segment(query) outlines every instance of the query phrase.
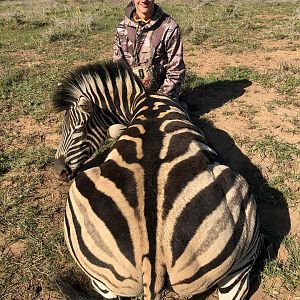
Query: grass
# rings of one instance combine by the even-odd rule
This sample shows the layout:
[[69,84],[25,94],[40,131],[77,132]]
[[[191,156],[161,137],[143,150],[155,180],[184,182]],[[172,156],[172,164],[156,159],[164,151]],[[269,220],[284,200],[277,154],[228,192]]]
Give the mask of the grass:
[[[299,205],[299,198],[297,195],[299,191],[299,180],[300,178],[297,169],[297,162],[300,157],[300,150],[293,144],[278,140],[278,139],[273,136],[267,135],[254,139],[246,138],[240,142],[243,146],[247,148],[250,157],[259,156],[262,162],[264,161],[268,161],[268,165],[266,175],[268,181],[268,185],[264,187],[260,186],[258,182],[256,182],[255,178],[250,179],[252,181],[252,186],[257,186],[259,191],[256,197],[259,201],[265,201],[279,205],[288,205],[292,207]],[[275,190],[283,194],[284,200],[274,196],[272,190]]]
[[[249,121],[253,120],[254,117],[258,111],[259,110],[252,105],[247,104],[243,103],[245,104],[241,104],[238,109],[238,115],[244,118],[249,119]],[[250,124],[251,126],[256,126],[255,122],[251,122]],[[254,128],[256,127],[252,127]]]
[[224,69],[224,77],[225,77],[231,80],[237,80],[248,79],[252,81],[257,82],[263,86],[267,88],[273,88],[279,93],[283,95],[290,96],[295,96],[300,86],[300,79],[296,76],[299,72],[297,66],[293,67],[281,65],[279,70],[268,70],[264,72],[259,72],[247,67],[228,67]]
[[[63,242],[63,235],[62,230],[50,233],[48,231],[52,220],[45,219],[44,215],[52,212],[33,206],[28,205],[26,209],[20,212],[23,219],[21,224],[17,224],[21,233],[20,238],[26,241],[25,248],[20,257],[8,255],[2,256],[0,260],[0,264],[3,275],[0,281],[0,288],[2,296],[8,299],[20,295],[20,282],[22,282],[23,289],[22,295],[23,299],[33,299],[38,296],[46,287],[45,285],[46,279],[49,283],[52,279],[53,274],[58,274],[61,270],[61,262],[66,263],[65,259],[68,258],[65,248],[62,248]],[[73,265],[70,260],[68,265]],[[10,282],[10,287],[6,284]]]
[[231,66],[233,67],[228,67],[224,69],[224,77],[230,80],[237,80],[252,79],[253,75],[253,71],[249,68],[245,67],[237,67]]
[[0,153],[0,176],[3,175],[9,171],[24,170],[24,169],[37,170],[42,169],[49,165],[52,160],[53,160],[54,150],[48,147],[30,147],[24,150],[2,151]]
[[57,78],[57,73],[58,71],[55,67],[52,71],[46,72],[45,69],[46,65],[40,66],[24,68],[17,68],[10,70],[1,78],[0,85],[2,97],[2,104],[5,108],[7,112],[6,114],[2,114],[0,118],[3,121],[13,119],[18,115],[30,115],[34,117],[38,120],[44,118],[48,113],[51,108],[50,98],[51,96],[50,92],[55,85],[54,78]]
[[[11,245],[22,242],[24,248],[19,255],[12,255],[9,253],[0,255],[0,267],[2,271],[0,278],[0,293],[1,299],[11,299],[18,297],[25,299],[35,299],[45,289],[51,290],[52,289],[49,285],[55,275],[62,271],[62,265],[67,264],[72,268],[72,262],[67,260],[71,258],[67,254],[64,244],[61,224],[63,215],[63,202],[54,203],[48,200],[52,199],[51,192],[47,186],[47,180],[43,172],[39,169],[40,163],[36,160],[27,159],[26,162],[31,166],[24,169],[24,163],[21,164],[21,170],[18,170],[17,175],[12,175],[2,178],[2,183],[9,180],[9,184],[6,189],[1,190],[0,197],[0,215],[1,233],[6,232],[5,239],[0,241],[0,247],[5,250]],[[62,194],[61,197],[65,201],[66,194]],[[39,171],[31,168],[33,164]]]
[[[298,286],[300,278],[300,252],[299,241],[297,237],[292,236],[288,236],[284,238],[282,245],[283,258],[280,260],[269,260],[266,265],[262,277],[262,284],[267,293],[275,297],[282,293],[286,289],[293,291]],[[274,280],[270,282],[269,278],[274,278]]]
[[19,83],[22,82],[25,76],[25,70],[21,69],[14,69],[10,72],[1,77],[0,81],[0,85],[1,97],[5,98],[6,97],[8,96],[12,88]]
[[182,89],[183,89],[183,93],[186,91],[190,91],[195,89],[206,84],[217,82],[218,80],[217,76],[213,75],[206,77],[201,77],[194,73],[190,71],[188,71],[185,78]]
[[286,200],[290,207],[297,207],[299,204],[299,198],[297,195],[299,192],[299,182],[300,176],[296,172],[296,171],[292,169],[293,170],[286,170],[282,172],[275,174],[269,178],[269,183],[270,187],[282,192]]
[[[67,71],[78,65],[111,57],[115,29],[122,16],[127,1],[67,1],[33,0],[15,1],[1,0],[0,5],[0,21],[1,31],[0,54],[0,227],[0,299],[63,299],[54,282],[55,277],[69,273],[80,279],[82,275],[69,255],[63,239],[62,224],[68,186],[54,181],[51,170],[56,142],[55,137],[59,130],[60,116],[55,116],[51,108],[51,92]],[[258,200],[299,208],[299,177],[294,163],[299,157],[299,149],[296,144],[272,133],[272,125],[255,122],[261,107],[237,98],[243,96],[244,91],[234,92],[239,82],[245,80],[257,84],[267,92],[276,91],[276,99],[261,99],[262,106],[268,108],[269,112],[277,112],[278,108],[285,109],[290,114],[282,119],[283,126],[288,125],[282,132],[290,137],[299,134],[299,119],[294,113],[299,107],[299,67],[296,63],[283,61],[270,69],[258,70],[251,66],[230,65],[222,70],[202,75],[200,50],[232,55],[273,51],[278,49],[288,51],[298,50],[299,36],[299,13],[297,9],[299,1],[210,1],[199,1],[161,0],[161,4],[180,24],[186,52],[195,54],[186,59],[188,70],[184,86],[185,93],[200,90],[205,101],[221,101],[223,105],[216,105],[202,117],[217,123],[222,115],[223,129],[239,123],[241,119],[247,125],[237,132],[229,132],[233,142],[242,147],[250,159],[255,159],[256,167],[266,178],[265,186],[251,173],[252,184],[256,189]],[[295,236],[286,237],[283,244],[288,254],[284,262],[277,260],[269,261],[264,269],[262,284],[266,293],[278,298],[295,289],[299,280],[299,242]],[[24,247],[19,254],[2,253],[10,247],[19,243]],[[284,194],[284,202],[277,201],[272,189]],[[102,157],[111,144],[107,143],[97,154]],[[270,48],[264,47],[269,41],[275,44]]]
[[298,13],[295,5],[291,2],[277,2],[277,6],[273,5],[268,6],[265,2],[258,5],[250,2],[246,4],[230,1],[225,1],[221,3],[206,1],[191,1],[190,5],[196,18],[190,17],[190,7],[182,4],[178,1],[172,1],[172,6],[165,3],[162,3],[167,10],[173,12],[172,14],[179,22],[187,40],[196,45],[211,45],[222,50],[226,53],[236,53],[249,52],[263,47],[257,41],[261,39],[271,39],[275,40],[282,39],[299,39],[299,23]]
[[259,139],[258,138],[252,146],[251,144],[250,152],[254,153],[258,153],[262,156],[264,157],[267,155],[271,156],[275,163],[280,164],[284,163],[293,162],[296,156],[300,156],[300,152],[295,145],[280,141],[278,141],[275,137],[271,136],[266,136]]

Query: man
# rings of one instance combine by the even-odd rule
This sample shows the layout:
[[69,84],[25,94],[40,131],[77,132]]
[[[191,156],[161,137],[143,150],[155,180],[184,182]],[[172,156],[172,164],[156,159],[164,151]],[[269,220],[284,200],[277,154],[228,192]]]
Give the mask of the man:
[[[186,103],[179,101],[179,97],[182,83],[185,75],[185,67],[183,59],[183,48],[180,35],[180,30],[178,25],[168,14],[164,13],[160,7],[154,3],[154,0],[133,0],[128,5],[125,11],[125,16],[118,26],[115,37],[113,61],[125,60],[136,74],[142,81],[147,90],[161,93],[170,96],[185,109],[187,109]],[[109,137],[118,138],[126,128],[123,124],[114,124],[108,130]]]
[[131,68],[142,81],[147,89],[168,95],[178,102],[182,82],[185,75],[185,67],[183,59],[183,49],[180,34],[180,30],[178,25],[168,14],[164,13],[160,7],[154,3],[154,0],[134,0],[129,3],[126,9],[124,19],[117,27],[115,38],[113,60],[116,61],[121,59],[125,59]]

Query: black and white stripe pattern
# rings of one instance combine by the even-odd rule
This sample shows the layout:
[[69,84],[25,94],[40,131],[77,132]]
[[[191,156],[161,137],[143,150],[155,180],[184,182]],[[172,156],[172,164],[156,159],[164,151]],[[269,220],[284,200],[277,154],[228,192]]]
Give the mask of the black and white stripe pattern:
[[[243,177],[233,172],[230,168],[218,163],[218,156],[214,150],[209,147],[200,131],[189,120],[185,113],[179,106],[166,96],[146,93],[127,68],[122,65],[108,64],[99,69],[110,75],[105,77],[92,72],[76,73],[75,78],[83,78],[79,89],[74,82],[69,86],[70,94],[74,88],[79,103],[82,96],[85,97],[85,105],[91,106],[86,99],[92,102],[93,111],[89,110],[88,119],[103,119],[102,114],[107,114],[112,121],[121,121],[129,126],[119,139],[102,165],[79,173],[72,184],[66,209],[65,224],[65,235],[68,247],[75,260],[91,279],[96,290],[106,298],[110,299],[119,296],[135,296],[143,292],[145,299],[158,299],[165,288],[171,288],[180,295],[191,295],[203,292],[214,285],[219,285],[219,299],[244,299],[247,293],[249,272],[259,252],[262,240],[259,232],[255,202]],[[81,118],[81,122],[91,127],[84,143],[90,145],[91,132],[98,132],[108,127],[95,128],[86,120],[82,121],[83,116],[77,103],[71,105],[73,121],[77,125],[76,115]],[[64,141],[61,145],[75,145],[73,134],[64,133]],[[83,157],[79,146],[71,151],[74,156]],[[66,156],[67,148],[57,152]],[[105,110],[99,100],[105,98]],[[74,124],[65,124],[65,128],[73,128]],[[105,68],[115,68],[114,72],[106,71]],[[105,81],[101,83],[95,80],[94,76]],[[80,91],[88,91],[90,97]],[[125,90],[130,95],[126,100]]]
[[129,72],[126,65],[121,63],[119,64],[107,63],[83,66],[72,73],[59,85],[53,97],[53,103],[56,111],[65,111],[65,118],[62,130],[63,136],[55,156],[56,159],[62,159],[65,164],[74,172],[102,145],[107,135],[107,131],[110,126],[116,123],[127,125],[131,119],[132,115],[133,100],[145,93],[144,88],[140,82],[135,79],[134,75]]

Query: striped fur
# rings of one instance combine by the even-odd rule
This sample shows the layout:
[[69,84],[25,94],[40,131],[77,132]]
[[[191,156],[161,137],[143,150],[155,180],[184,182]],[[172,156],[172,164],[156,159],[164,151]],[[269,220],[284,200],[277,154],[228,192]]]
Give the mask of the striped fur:
[[70,169],[75,173],[86,160],[102,145],[106,138],[108,128],[115,123],[120,123],[126,125],[130,122],[132,115],[133,102],[145,93],[142,83],[136,79],[125,64],[121,63],[112,63],[108,62],[103,64],[92,64],[80,67],[69,75],[58,87],[53,97],[53,106],[57,112],[65,111],[65,114],[62,131],[62,139],[55,156],[56,159],[63,159]]
[[[115,82],[109,90],[102,89],[106,82],[96,82],[97,75],[77,72],[76,77],[82,77],[84,87],[80,84],[80,90],[89,90],[89,97],[83,96],[92,102],[94,109],[89,118],[102,118],[102,113],[108,113],[103,107],[110,107],[111,119],[120,119],[129,126],[116,143],[103,164],[78,174],[71,186],[65,217],[65,236],[68,247],[75,260],[91,279],[95,289],[107,299],[123,296],[135,296],[143,292],[145,299],[159,299],[164,288],[170,288],[180,295],[192,295],[205,291],[214,285],[219,285],[219,299],[244,299],[247,293],[249,273],[258,254],[262,241],[259,233],[255,201],[244,178],[237,174],[227,167],[218,163],[218,156],[214,150],[209,147],[200,131],[189,120],[186,114],[168,97],[156,94],[147,94],[140,88],[135,96],[132,87],[129,98],[118,96],[120,89],[125,90],[123,85],[134,82],[131,72],[122,65],[114,65],[117,71],[103,81]],[[124,110],[112,109],[116,98],[118,106],[121,98],[127,103]],[[76,103],[68,107],[70,116],[77,122],[78,115],[70,112],[79,110]],[[61,145],[72,144],[72,138],[65,132],[64,140]],[[75,89],[77,100],[82,96],[75,85],[71,85],[70,90]],[[65,128],[70,128],[75,125],[68,124],[70,119],[65,119]],[[57,153],[67,156],[68,151],[59,149]],[[83,157],[78,146],[78,153],[74,150],[79,157]],[[102,130],[102,128],[90,128],[95,132]],[[140,87],[139,82],[132,84]],[[108,68],[111,64],[100,67]]]

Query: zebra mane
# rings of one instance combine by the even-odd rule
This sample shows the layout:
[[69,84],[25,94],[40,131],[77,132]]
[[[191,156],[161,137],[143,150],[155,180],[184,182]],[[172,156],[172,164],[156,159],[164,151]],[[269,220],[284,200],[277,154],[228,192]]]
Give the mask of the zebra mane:
[[123,61],[116,62],[110,61],[101,62],[93,63],[81,66],[72,71],[67,75],[66,75],[61,83],[59,83],[53,95],[52,99],[52,103],[54,108],[56,112],[64,111],[70,109],[78,99],[74,95],[76,90],[81,92],[81,86],[85,84],[84,82],[84,78],[91,78],[100,77],[103,82],[105,82],[109,79],[115,79],[121,76],[125,76],[127,74],[136,80],[139,80],[133,74],[131,70],[127,64]]

